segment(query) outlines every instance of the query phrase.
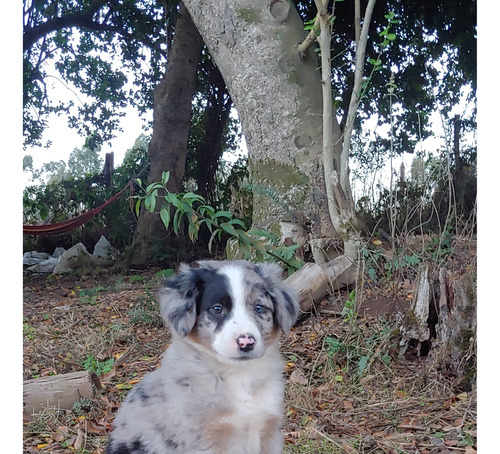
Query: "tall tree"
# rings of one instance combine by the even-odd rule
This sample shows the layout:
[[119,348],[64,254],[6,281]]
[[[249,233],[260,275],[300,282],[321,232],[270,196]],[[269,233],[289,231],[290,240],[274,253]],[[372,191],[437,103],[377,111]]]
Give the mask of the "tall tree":
[[[176,30],[168,65],[165,77],[155,89],[154,94],[154,107],[153,134],[148,150],[150,161],[149,183],[161,180],[162,172],[167,170],[171,172],[169,183],[171,192],[181,192],[185,166],[191,114],[191,102],[195,92],[197,68],[200,61],[203,42],[186,9],[181,5],[176,25]],[[166,243],[168,234],[159,216],[144,209],[139,218],[133,246],[134,252],[133,256],[136,263],[146,263],[153,249],[154,244]]]
[[[442,23],[447,31],[461,17],[453,7],[454,16],[443,9],[431,1],[417,8],[395,1],[379,5],[375,15],[374,1],[370,0],[362,13],[359,1],[347,2],[352,6],[332,10],[332,3],[325,1],[315,1],[318,18],[314,25],[313,37],[327,38],[326,49],[330,47],[331,39],[342,46],[337,55],[330,57],[334,67],[332,76],[326,71],[330,56],[321,46],[323,75],[319,72],[316,58],[298,51],[297,45],[305,40],[303,23],[296,9],[286,0],[246,2],[242,0],[212,2],[208,0],[184,0],[225,80],[239,113],[250,154],[249,158],[254,188],[254,221],[257,225],[277,230],[279,221],[292,220],[300,227],[308,226],[311,236],[318,238],[331,239],[333,228],[343,238],[346,252],[354,259],[356,221],[350,194],[348,161],[352,129],[359,120],[355,115],[362,100],[365,114],[369,114],[376,109],[395,125],[395,138],[400,149],[418,137],[418,129],[411,135],[409,125],[417,125],[420,114],[429,113],[434,100],[430,92],[427,66],[443,57],[470,62],[475,56],[468,51],[473,51],[475,17],[470,5],[463,5],[468,14],[466,31],[457,40],[457,33],[442,32]],[[408,21],[401,36],[406,40],[388,57],[384,54],[384,67],[378,62],[382,56],[380,49],[386,40],[394,41],[398,36],[385,30],[392,16],[385,17],[388,11],[396,11],[396,16]],[[390,83],[390,69],[398,72],[398,83],[406,86],[398,92],[402,113],[396,116],[388,101],[382,102],[385,92],[380,87]],[[332,103],[324,114],[321,95],[322,87],[332,78],[333,94],[340,101]],[[374,69],[369,77],[373,81],[385,77],[384,85],[375,85],[378,92],[366,91],[369,72],[362,71],[368,58]],[[461,71],[454,71],[454,80],[464,83],[470,64]],[[347,63],[348,75],[336,68],[336,61]],[[325,127],[331,128],[330,143],[325,143],[323,133]],[[329,39],[328,27],[337,32],[337,22],[342,33]],[[299,3],[300,10],[311,15],[309,6]],[[439,12],[441,23],[439,27],[432,12]],[[322,121],[327,114],[330,118],[327,125]]]
[[231,127],[230,115],[233,103],[219,69],[214,65],[209,53],[206,50],[203,54],[204,62],[200,66],[198,75],[198,95],[195,100],[188,151],[192,153],[189,160],[189,167],[186,175],[195,179],[197,186],[197,192],[208,201],[213,203],[217,202],[215,193],[216,187],[216,174],[220,159],[224,151],[231,147],[235,135]]
[[[220,145],[229,113],[231,102],[218,71],[208,59],[200,66],[202,40],[184,8],[177,0],[169,0],[162,5],[152,0],[116,2],[103,0],[57,3],[25,0],[24,31],[24,112],[25,146],[41,144],[42,135],[49,113],[56,113],[67,116],[69,125],[78,128],[83,135],[91,134],[95,146],[112,138],[126,102],[132,102],[142,112],[154,107],[153,133],[149,148],[150,164],[149,181],[159,180],[163,171],[170,170],[169,190],[176,192],[181,191],[185,172],[188,135],[191,113],[191,104],[195,90],[207,93],[200,93],[197,98],[207,98],[206,132],[200,146],[191,158],[210,171],[197,174],[200,186],[208,192],[213,191],[211,182],[222,150]],[[149,261],[153,254],[152,241],[165,239],[166,232],[159,218],[145,210],[141,212],[134,243],[134,260]],[[68,102],[58,102],[50,97],[49,86],[56,78],[58,84],[70,84],[90,99],[79,103],[77,94]],[[204,83],[195,86],[197,69]],[[52,61],[55,71],[50,71]]]

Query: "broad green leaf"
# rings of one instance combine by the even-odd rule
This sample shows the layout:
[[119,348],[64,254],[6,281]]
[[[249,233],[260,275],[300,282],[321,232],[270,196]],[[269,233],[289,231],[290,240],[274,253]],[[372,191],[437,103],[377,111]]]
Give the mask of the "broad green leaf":
[[182,207],[182,202],[179,200],[177,195],[173,193],[167,193],[165,196],[166,201],[170,203],[176,207],[177,209],[181,209]]
[[141,203],[141,199],[137,199],[135,206],[135,208],[136,216],[139,217]]
[[188,233],[189,237],[192,242],[195,242],[198,236],[198,229],[196,224],[194,223],[189,223],[188,228]]
[[238,235],[233,225],[230,224],[226,222],[227,223],[221,223],[220,227],[230,235],[234,237],[237,237]]
[[390,41],[394,41],[396,38],[396,34],[392,33],[388,33],[390,34],[387,34],[386,39]]
[[172,204],[174,203],[174,200],[178,200],[176,194],[168,192],[165,196],[166,201]]
[[155,210],[156,204],[156,196],[155,194],[151,194],[147,196],[146,196],[144,200],[145,207],[148,211],[152,212]]
[[244,230],[238,229],[236,231],[238,235],[238,241],[240,241],[249,244],[249,245],[252,244],[252,238],[250,238]]
[[170,178],[170,172],[168,171],[163,171],[162,174],[162,179],[161,179],[163,186],[166,186]]
[[151,183],[151,184],[147,186],[146,191],[147,194],[150,194],[154,191],[158,192],[157,191],[158,189],[162,189],[162,185],[159,183]]
[[204,198],[200,195],[190,192],[186,193],[185,193],[182,198],[183,201],[200,201],[198,202],[203,203],[205,202]]
[[201,215],[205,216],[206,213],[208,213],[210,217],[210,218],[214,218],[215,213],[215,209],[212,207],[208,205],[202,205],[198,207],[198,211]]
[[254,239],[252,241],[252,247],[259,253],[263,256],[264,255],[265,255],[267,251],[264,243],[258,240]]
[[174,233],[179,236],[181,222],[184,215],[184,214],[182,211],[178,210],[177,209],[174,215],[173,222]]
[[219,211],[215,213],[215,218],[224,217],[228,219],[232,219],[233,216],[231,212],[227,211]]
[[167,208],[165,207],[160,210],[160,217],[164,224],[166,229],[168,229],[170,224],[171,218],[170,214],[170,210]]
[[245,241],[240,237],[238,240],[238,246],[239,248],[244,254],[247,259],[251,257],[252,251],[252,250],[249,243]]
[[232,219],[228,221],[232,226],[237,225],[245,229],[245,225],[244,222],[238,219]]

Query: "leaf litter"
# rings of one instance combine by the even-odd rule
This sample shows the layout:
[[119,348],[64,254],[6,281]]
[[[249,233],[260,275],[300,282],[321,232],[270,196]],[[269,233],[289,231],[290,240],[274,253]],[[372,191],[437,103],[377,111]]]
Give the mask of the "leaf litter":
[[[319,453],[417,453],[422,454],[475,453],[477,444],[476,395],[474,390],[465,392],[456,388],[453,381],[432,368],[429,358],[399,356],[398,351],[399,334],[397,317],[389,311],[382,314],[368,310],[347,322],[338,303],[349,298],[348,293],[339,293],[320,304],[317,312],[303,316],[289,334],[282,339],[282,351],[286,361],[286,378],[284,433],[286,454]],[[107,364],[109,370],[101,370],[100,381],[104,388],[95,399],[76,403],[71,411],[48,409],[34,415],[24,414],[23,444],[25,453],[104,453],[108,434],[111,429],[115,413],[131,388],[147,373],[157,368],[170,339],[167,330],[162,326],[154,296],[154,288],[159,282],[154,269],[132,276],[65,276],[55,279],[33,276],[25,278],[23,331],[24,337],[24,380],[82,370],[92,356],[98,366]],[[369,309],[369,301],[394,301],[394,288],[369,288],[365,293]],[[406,280],[398,291],[399,304],[413,288]]]

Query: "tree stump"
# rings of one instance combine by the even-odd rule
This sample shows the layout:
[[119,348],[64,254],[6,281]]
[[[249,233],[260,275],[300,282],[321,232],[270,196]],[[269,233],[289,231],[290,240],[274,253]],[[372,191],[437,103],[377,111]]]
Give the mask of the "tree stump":
[[469,275],[458,275],[441,267],[431,280],[428,265],[422,265],[419,274],[417,292],[410,309],[405,316],[401,328],[400,355],[404,354],[410,346],[416,349],[417,356],[429,356],[436,368],[455,380],[456,386],[469,391],[476,379],[476,326],[477,320],[476,297],[476,289],[474,279]]
[[439,274],[437,285],[439,286],[438,312],[438,321],[436,327],[436,347],[432,354],[438,368],[456,377],[457,383],[467,391],[476,380],[477,312],[476,286],[473,278],[468,275],[458,276],[451,272],[441,268]]

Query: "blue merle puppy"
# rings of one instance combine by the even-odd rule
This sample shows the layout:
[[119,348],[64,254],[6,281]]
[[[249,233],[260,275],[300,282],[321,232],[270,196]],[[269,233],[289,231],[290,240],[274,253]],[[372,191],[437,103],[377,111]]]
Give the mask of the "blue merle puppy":
[[182,265],[178,274],[168,280],[159,294],[161,314],[172,333],[172,341],[159,368],[145,377],[130,394],[117,414],[105,454],[230,454],[282,454],[283,437],[281,430],[284,385],[282,375],[284,365],[278,347],[281,332],[287,332],[295,323],[299,310],[296,292],[282,281],[280,267],[273,264],[255,264],[244,261],[201,261],[196,268]]

